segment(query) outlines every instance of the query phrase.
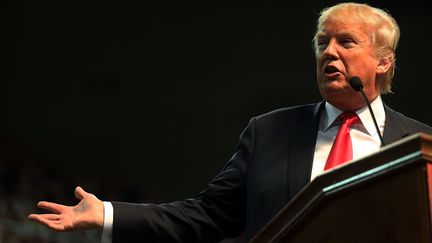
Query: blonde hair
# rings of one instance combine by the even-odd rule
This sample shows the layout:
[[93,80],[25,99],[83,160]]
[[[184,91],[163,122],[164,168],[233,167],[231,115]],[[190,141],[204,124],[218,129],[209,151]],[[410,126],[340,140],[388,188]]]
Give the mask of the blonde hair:
[[316,37],[318,32],[322,29],[326,21],[330,19],[338,21],[345,21],[348,19],[365,25],[368,29],[371,28],[371,31],[369,32],[370,38],[374,47],[375,53],[378,59],[387,59],[391,61],[391,66],[383,78],[383,80],[379,80],[381,93],[386,93],[391,92],[391,84],[395,69],[396,53],[396,49],[400,36],[400,30],[394,18],[388,13],[386,11],[363,4],[349,2],[335,5],[331,7],[323,9],[320,14],[317,24],[315,36],[313,40],[315,53],[318,50]]

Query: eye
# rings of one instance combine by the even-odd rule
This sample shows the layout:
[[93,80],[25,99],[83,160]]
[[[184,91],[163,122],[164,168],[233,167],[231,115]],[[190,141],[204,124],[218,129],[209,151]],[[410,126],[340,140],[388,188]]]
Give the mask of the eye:
[[355,46],[354,45],[357,43],[353,40],[355,39],[349,38],[344,38],[341,40],[341,44],[346,48],[350,48]]
[[319,50],[323,50],[327,48],[328,42],[328,40],[324,39],[318,39],[316,45],[317,45],[317,49]]

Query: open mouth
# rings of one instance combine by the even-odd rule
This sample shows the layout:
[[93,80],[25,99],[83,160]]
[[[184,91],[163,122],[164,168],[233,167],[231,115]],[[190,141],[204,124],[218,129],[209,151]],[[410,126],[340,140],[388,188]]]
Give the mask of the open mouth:
[[340,72],[336,67],[332,66],[326,66],[324,70],[324,73],[327,74],[333,74],[339,72]]
[[324,70],[324,76],[329,79],[333,79],[338,77],[341,73],[336,67],[332,66],[326,66]]

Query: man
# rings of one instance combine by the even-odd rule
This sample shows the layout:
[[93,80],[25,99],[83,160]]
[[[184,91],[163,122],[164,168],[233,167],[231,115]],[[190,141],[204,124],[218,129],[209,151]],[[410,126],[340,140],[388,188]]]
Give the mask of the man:
[[[53,212],[49,214],[31,214],[29,218],[58,231],[77,229],[103,229],[102,242],[216,242],[225,237],[235,237],[245,230],[245,240],[250,239],[313,178],[332,166],[370,154],[380,148],[380,139],[361,95],[350,87],[348,80],[355,76],[362,80],[366,95],[375,113],[379,129],[384,138],[384,143],[388,144],[410,134],[421,132],[432,133],[431,128],[392,110],[383,104],[380,95],[390,91],[395,64],[395,51],[399,37],[399,29],[394,19],[384,11],[363,4],[343,3],[324,10],[320,15],[314,40],[317,72],[317,83],[324,102],[277,110],[252,119],[242,135],[236,152],[223,169],[201,194],[199,198],[159,205],[148,204],[104,203],[78,186],[74,193],[81,202],[72,207],[41,201],[38,206]],[[338,159],[337,147],[343,136],[342,127],[345,132],[345,141],[344,158]]]

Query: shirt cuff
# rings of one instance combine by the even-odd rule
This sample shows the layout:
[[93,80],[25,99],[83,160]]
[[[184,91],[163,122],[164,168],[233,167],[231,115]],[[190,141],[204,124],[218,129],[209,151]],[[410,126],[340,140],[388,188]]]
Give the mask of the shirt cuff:
[[104,223],[101,238],[101,243],[112,243],[112,236],[113,216],[113,207],[111,203],[109,202],[103,202],[104,206]]

